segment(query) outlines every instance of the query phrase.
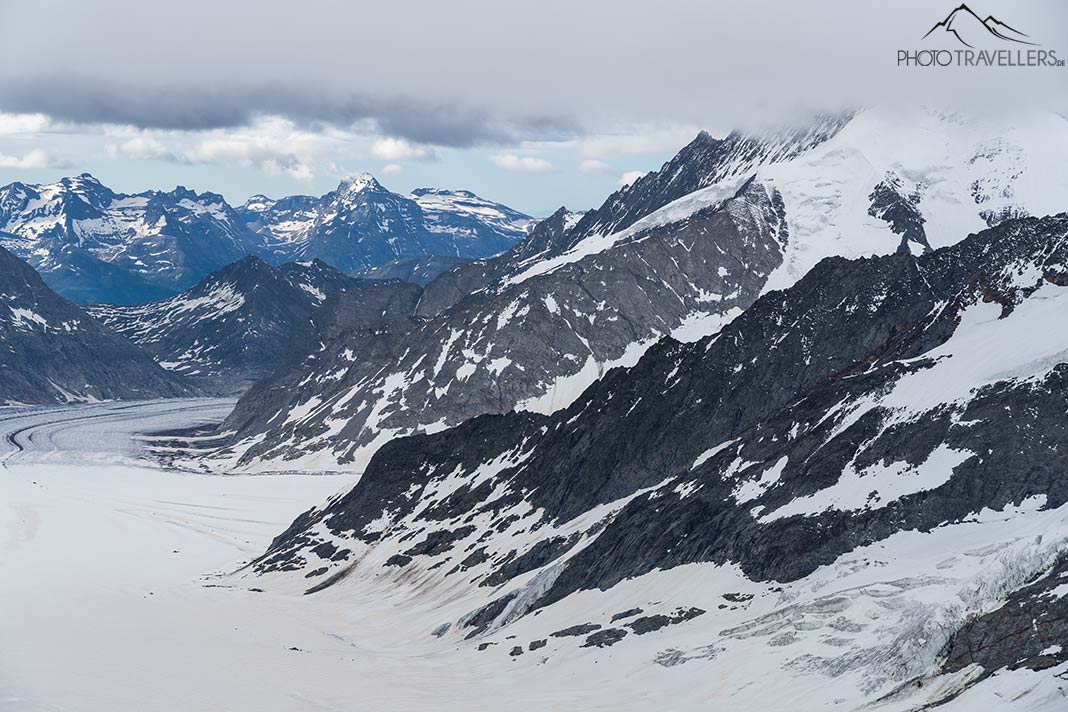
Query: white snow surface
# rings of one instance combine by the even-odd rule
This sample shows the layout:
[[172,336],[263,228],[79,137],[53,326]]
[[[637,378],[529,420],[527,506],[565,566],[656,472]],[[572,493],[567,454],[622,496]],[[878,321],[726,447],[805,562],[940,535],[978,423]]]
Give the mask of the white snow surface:
[[[440,189],[423,189],[419,195],[414,194],[407,196],[418,204],[426,217],[429,229],[440,232],[456,232],[453,228],[440,224],[451,214],[473,219],[492,229],[521,236],[530,230],[537,221],[533,218],[518,219],[504,206],[476,195],[468,191],[456,191]],[[463,233],[457,231],[458,237],[464,237]]]
[[853,258],[892,253],[900,242],[885,222],[868,215],[871,191],[890,173],[920,194],[918,208],[926,221],[924,229],[932,248],[947,246],[989,226],[982,213],[1000,215],[1006,211],[1041,216],[1063,212],[1068,194],[1068,177],[1062,169],[1064,156],[1068,156],[1068,120],[1058,114],[1025,110],[981,116],[942,112],[932,109],[907,110],[878,106],[859,112],[836,136],[793,160],[759,169],[758,178],[772,183],[783,195],[791,235],[783,265],[769,278],[765,289],[784,289],[795,282],[826,256]]

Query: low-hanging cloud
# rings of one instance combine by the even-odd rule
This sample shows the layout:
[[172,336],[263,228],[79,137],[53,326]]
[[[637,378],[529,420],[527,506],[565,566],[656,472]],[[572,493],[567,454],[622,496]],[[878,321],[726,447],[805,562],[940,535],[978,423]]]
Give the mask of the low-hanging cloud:
[[437,155],[433,148],[429,146],[414,144],[404,139],[392,138],[380,138],[372,145],[371,152],[375,157],[388,161],[431,161],[437,159]]
[[148,129],[197,131],[246,126],[263,116],[282,116],[312,128],[324,124],[346,127],[363,122],[368,128],[412,144],[430,144],[462,148],[483,144],[504,144],[524,140],[551,140],[571,137],[581,133],[575,120],[564,117],[532,116],[502,116],[463,103],[391,97],[375,97],[339,93],[326,88],[236,85],[227,87],[191,84],[185,77],[157,85],[68,75],[31,78],[0,77],[0,109],[13,115],[35,115],[76,124],[116,124]]
[[[621,0],[544,0],[536,5],[475,0],[462,3],[412,2],[372,4],[322,0],[310,11],[279,0],[210,0],[141,4],[134,13],[125,0],[52,0],[46,2],[0,3],[0,112],[45,117],[45,121],[124,125],[153,130],[211,131],[249,126],[264,116],[282,117],[308,128],[364,126],[367,132],[421,146],[458,147],[491,146],[502,152],[536,141],[571,142],[582,159],[603,160],[610,156],[671,150],[697,126],[720,132],[737,126],[876,102],[962,104],[991,110],[1027,102],[1068,111],[1068,70],[1022,71],[1017,67],[981,70],[899,68],[894,60],[898,50],[922,47],[923,34],[955,4],[915,0],[882,3],[830,0],[819,2],[684,0],[664,4]],[[1068,5],[1048,0],[975,0],[982,8],[1028,30],[1040,45],[1068,54]]]

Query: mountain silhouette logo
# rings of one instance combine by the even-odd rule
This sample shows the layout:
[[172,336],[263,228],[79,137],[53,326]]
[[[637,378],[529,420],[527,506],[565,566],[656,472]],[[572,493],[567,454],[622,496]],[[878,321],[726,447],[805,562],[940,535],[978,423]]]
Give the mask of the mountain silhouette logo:
[[936,23],[922,38],[926,38],[939,30],[951,34],[962,44],[970,48],[981,39],[993,37],[1003,41],[1029,45],[1038,45],[1031,41],[1028,35],[989,15],[983,20],[965,4],[961,4],[950,12],[942,21]]

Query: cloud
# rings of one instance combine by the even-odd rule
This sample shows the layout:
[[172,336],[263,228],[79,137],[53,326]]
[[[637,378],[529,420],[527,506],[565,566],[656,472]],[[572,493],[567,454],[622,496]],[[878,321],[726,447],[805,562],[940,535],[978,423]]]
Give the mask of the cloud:
[[372,154],[378,158],[389,161],[428,161],[437,160],[437,155],[432,147],[413,144],[405,139],[391,138],[383,138],[376,141],[371,148]]
[[306,164],[299,163],[282,166],[278,166],[276,174],[265,169],[267,173],[276,175],[280,173],[284,173],[289,176],[299,181],[308,182],[312,180],[315,176],[313,169]]
[[384,175],[394,175],[401,172],[403,170],[403,166],[399,164],[395,163],[390,163],[382,167],[381,172]]
[[582,173],[586,174],[601,173],[612,173],[616,170],[612,166],[600,160],[589,159],[581,162],[578,169]]
[[140,160],[164,160],[180,162],[180,158],[160,141],[150,136],[137,136],[119,144],[108,145],[108,153],[113,157],[122,157]]
[[333,174],[338,172],[335,162],[326,160],[344,146],[357,141],[356,135],[322,127],[316,130],[305,130],[290,120],[278,117],[260,117],[253,125],[241,128],[204,131],[140,130],[127,126],[104,126],[104,134],[117,141],[106,146],[109,157],[139,160],[160,160],[186,165],[232,165],[255,168],[271,176],[286,175],[297,180],[308,181],[316,176],[314,165],[328,163]]
[[593,134],[568,141],[566,145],[580,155],[595,158],[649,154],[673,153],[694,139],[702,127],[694,124],[672,124],[663,126],[654,126],[644,125],[630,126],[612,133]]
[[644,171],[628,171],[621,175],[618,181],[618,185],[622,187],[629,186],[647,173]]
[[40,113],[8,113],[0,112],[0,136],[41,133],[52,128],[52,123],[47,115]]
[[263,116],[279,116],[311,128],[326,125],[347,130],[362,124],[364,129],[417,144],[428,144],[464,148],[479,145],[500,145],[528,139],[555,139],[580,134],[579,126],[572,118],[537,114],[504,115],[460,98],[439,99],[391,96],[331,88],[319,81],[288,85],[277,80],[267,82],[189,83],[188,77],[177,77],[169,81],[131,82],[113,78],[73,77],[67,72],[29,78],[0,76],[0,105],[9,111],[38,114],[71,123],[128,125],[142,129],[200,131],[250,126]]
[[183,161],[195,164],[233,163],[238,165],[257,168],[268,175],[286,175],[299,180],[309,180],[315,176],[311,167],[292,153],[282,150],[265,138],[235,135],[202,141],[182,154]]
[[0,153],[0,168],[31,169],[54,168],[61,168],[70,167],[67,162],[53,157],[43,149],[32,149],[20,157]]
[[496,154],[491,157],[492,162],[498,166],[508,171],[528,173],[546,173],[555,170],[553,166],[550,162],[540,158],[531,156],[522,156],[514,154]]

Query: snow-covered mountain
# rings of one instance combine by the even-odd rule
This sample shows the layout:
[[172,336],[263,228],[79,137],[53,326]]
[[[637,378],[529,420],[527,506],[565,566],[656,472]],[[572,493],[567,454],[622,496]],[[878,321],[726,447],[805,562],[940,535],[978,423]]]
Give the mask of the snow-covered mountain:
[[271,266],[253,255],[213,273],[191,288],[173,298],[136,306],[97,305],[86,308],[91,315],[138,344],[162,366],[189,379],[207,393],[229,395],[244,392],[252,383],[270,372],[282,356],[289,336],[326,300],[340,290],[359,288],[367,283],[349,276],[319,261],[294,263]]
[[663,167],[610,196],[601,207],[578,217],[563,210],[538,225],[527,239],[499,257],[458,265],[426,286],[408,330],[361,337],[359,350],[341,340],[326,344],[290,372],[278,372],[240,403],[224,427],[234,433],[219,457],[219,466],[251,469],[294,466],[363,468],[372,454],[392,437],[447,428],[480,414],[527,410],[547,413],[566,407],[613,365],[631,365],[661,337],[690,341],[712,334],[769,290],[789,287],[826,256],[858,257],[903,251],[918,254],[950,243],[1011,216],[1052,214],[1063,208],[1068,186],[1059,158],[1068,153],[1068,120],[1048,113],[981,119],[929,111],[870,109],[843,116],[819,117],[803,127],[757,133],[736,132],[720,140],[703,133]]
[[512,237],[514,242],[528,233],[537,220],[504,205],[484,199],[469,191],[431,188],[420,188],[413,191],[410,197],[421,207],[429,231],[441,233],[454,234],[458,238],[483,239],[494,232]]
[[254,196],[239,210],[247,224],[266,239],[270,253],[280,259],[321,259],[346,272],[378,266],[400,259],[445,255],[467,258],[487,257],[507,250],[525,235],[534,220],[503,205],[485,200],[467,191],[420,189],[407,197],[387,190],[370,174],[362,174],[342,181],[337,189],[321,197],[293,196],[276,201],[261,195]]
[[263,238],[248,229],[238,214],[216,193],[198,193],[179,187],[169,192],[149,191],[131,196],[113,192],[88,173],[44,185],[13,183],[0,188],[0,244],[34,266],[53,289],[76,302],[138,303],[174,294],[228,263],[263,250]]
[[631,368],[612,370],[568,407],[550,415],[521,412],[475,418],[444,432],[398,439],[382,446],[352,491],[300,516],[243,575],[266,589],[299,590],[334,601],[390,600],[423,654],[496,661],[517,676],[604,675],[625,691],[672,690],[672,705],[682,708],[916,710],[955,700],[962,709],[984,709],[1027,694],[1025,709],[1059,709],[1068,659],[1068,291],[1068,213],[1052,217],[1013,219],[942,249],[861,259],[827,258],[786,291],[770,291],[717,333],[691,343],[662,339]]
[[192,395],[196,391],[180,377],[163,370],[133,344],[97,322],[81,309],[52,291],[30,265],[0,246],[0,405],[83,402],[110,399],[141,399]]

